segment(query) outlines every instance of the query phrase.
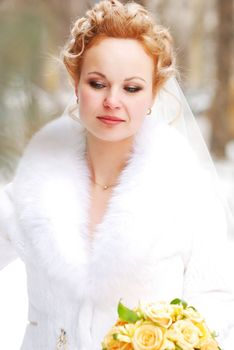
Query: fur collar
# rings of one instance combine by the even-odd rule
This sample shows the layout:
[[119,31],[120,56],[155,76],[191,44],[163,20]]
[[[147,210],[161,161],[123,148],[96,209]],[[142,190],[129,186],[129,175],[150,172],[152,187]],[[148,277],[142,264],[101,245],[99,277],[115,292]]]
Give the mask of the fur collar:
[[[181,183],[181,173],[183,173],[185,152],[184,142],[171,127],[159,124],[147,118],[136,136],[133,151],[127,165],[120,176],[118,185],[113,189],[112,196],[103,220],[96,228],[95,237],[92,242],[88,239],[87,229],[89,200],[89,172],[85,159],[85,131],[83,127],[65,115],[47,125],[35,135],[27,148],[19,167],[13,185],[15,204],[21,231],[16,240],[25,260],[42,269],[56,280],[64,282],[73,295],[81,296],[89,294],[93,298],[104,298],[106,285],[110,279],[118,300],[121,293],[123,284],[129,285],[129,279],[135,276],[130,288],[138,288],[138,298],[140,285],[144,285],[144,279],[149,279],[149,273],[157,259],[166,258],[172,248],[159,249],[160,243],[168,239],[168,232],[172,232],[174,225],[178,224],[177,209],[185,199],[179,197],[176,184]],[[170,236],[171,247],[181,249],[176,239]],[[141,264],[148,270],[140,271],[141,261],[145,261],[147,255],[148,264]],[[170,212],[170,220],[167,219]]]

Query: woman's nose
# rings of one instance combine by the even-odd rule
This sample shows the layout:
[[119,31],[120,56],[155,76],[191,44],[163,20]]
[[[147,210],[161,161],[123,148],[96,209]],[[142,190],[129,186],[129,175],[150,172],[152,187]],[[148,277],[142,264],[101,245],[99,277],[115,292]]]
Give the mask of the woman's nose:
[[121,106],[120,96],[119,96],[118,92],[114,91],[109,91],[105,97],[103,103],[104,107],[112,109],[120,108]]

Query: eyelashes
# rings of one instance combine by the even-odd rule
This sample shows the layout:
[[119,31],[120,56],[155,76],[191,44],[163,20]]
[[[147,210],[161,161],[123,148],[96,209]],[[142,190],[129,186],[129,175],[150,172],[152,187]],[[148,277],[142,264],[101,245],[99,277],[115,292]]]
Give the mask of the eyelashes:
[[125,90],[131,93],[134,93],[142,90],[142,88],[137,86],[128,86],[124,88],[126,89]]
[[[99,81],[94,80],[90,80],[89,83],[90,86],[95,89],[99,90],[105,88],[107,85]],[[125,87],[124,85],[124,90],[127,92],[131,93],[135,93],[142,90],[142,87],[133,85],[126,85]]]
[[92,81],[89,81],[89,85],[95,89],[101,89],[107,86],[102,83],[94,80],[90,80]]

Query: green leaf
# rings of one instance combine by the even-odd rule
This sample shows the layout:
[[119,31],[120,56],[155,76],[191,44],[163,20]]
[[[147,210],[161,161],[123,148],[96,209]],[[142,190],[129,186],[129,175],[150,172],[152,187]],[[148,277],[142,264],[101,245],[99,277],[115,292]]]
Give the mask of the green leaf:
[[114,340],[118,340],[118,335],[119,334],[115,333],[114,332],[113,337]]
[[118,312],[119,318],[123,321],[131,323],[134,323],[140,319],[136,312],[133,311],[128,308],[121,303],[121,301],[119,301],[118,308]]
[[181,347],[176,344],[175,346],[175,350],[183,350]]
[[185,308],[189,305],[183,300],[178,298],[174,299],[169,303],[171,304],[178,305],[182,305],[184,309]]
[[190,308],[194,310],[196,313],[197,311],[197,309],[196,308],[192,306],[188,306],[188,308]]

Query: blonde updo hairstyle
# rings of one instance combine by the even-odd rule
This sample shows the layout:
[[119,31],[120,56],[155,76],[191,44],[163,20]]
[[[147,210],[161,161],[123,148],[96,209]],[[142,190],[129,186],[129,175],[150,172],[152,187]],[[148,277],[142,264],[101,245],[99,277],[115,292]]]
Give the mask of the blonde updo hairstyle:
[[163,85],[168,78],[175,74],[175,56],[173,50],[172,38],[168,30],[161,26],[156,24],[146,9],[140,5],[134,2],[123,4],[117,0],[105,0],[94,5],[92,9],[87,11],[86,16],[76,20],[71,31],[71,39],[69,40],[62,53],[63,61],[70,76],[75,84],[79,81],[83,57],[86,50],[97,43],[103,38],[108,37],[134,39],[138,40],[143,46],[146,52],[153,58],[155,66],[153,81],[153,92],[156,93]]

